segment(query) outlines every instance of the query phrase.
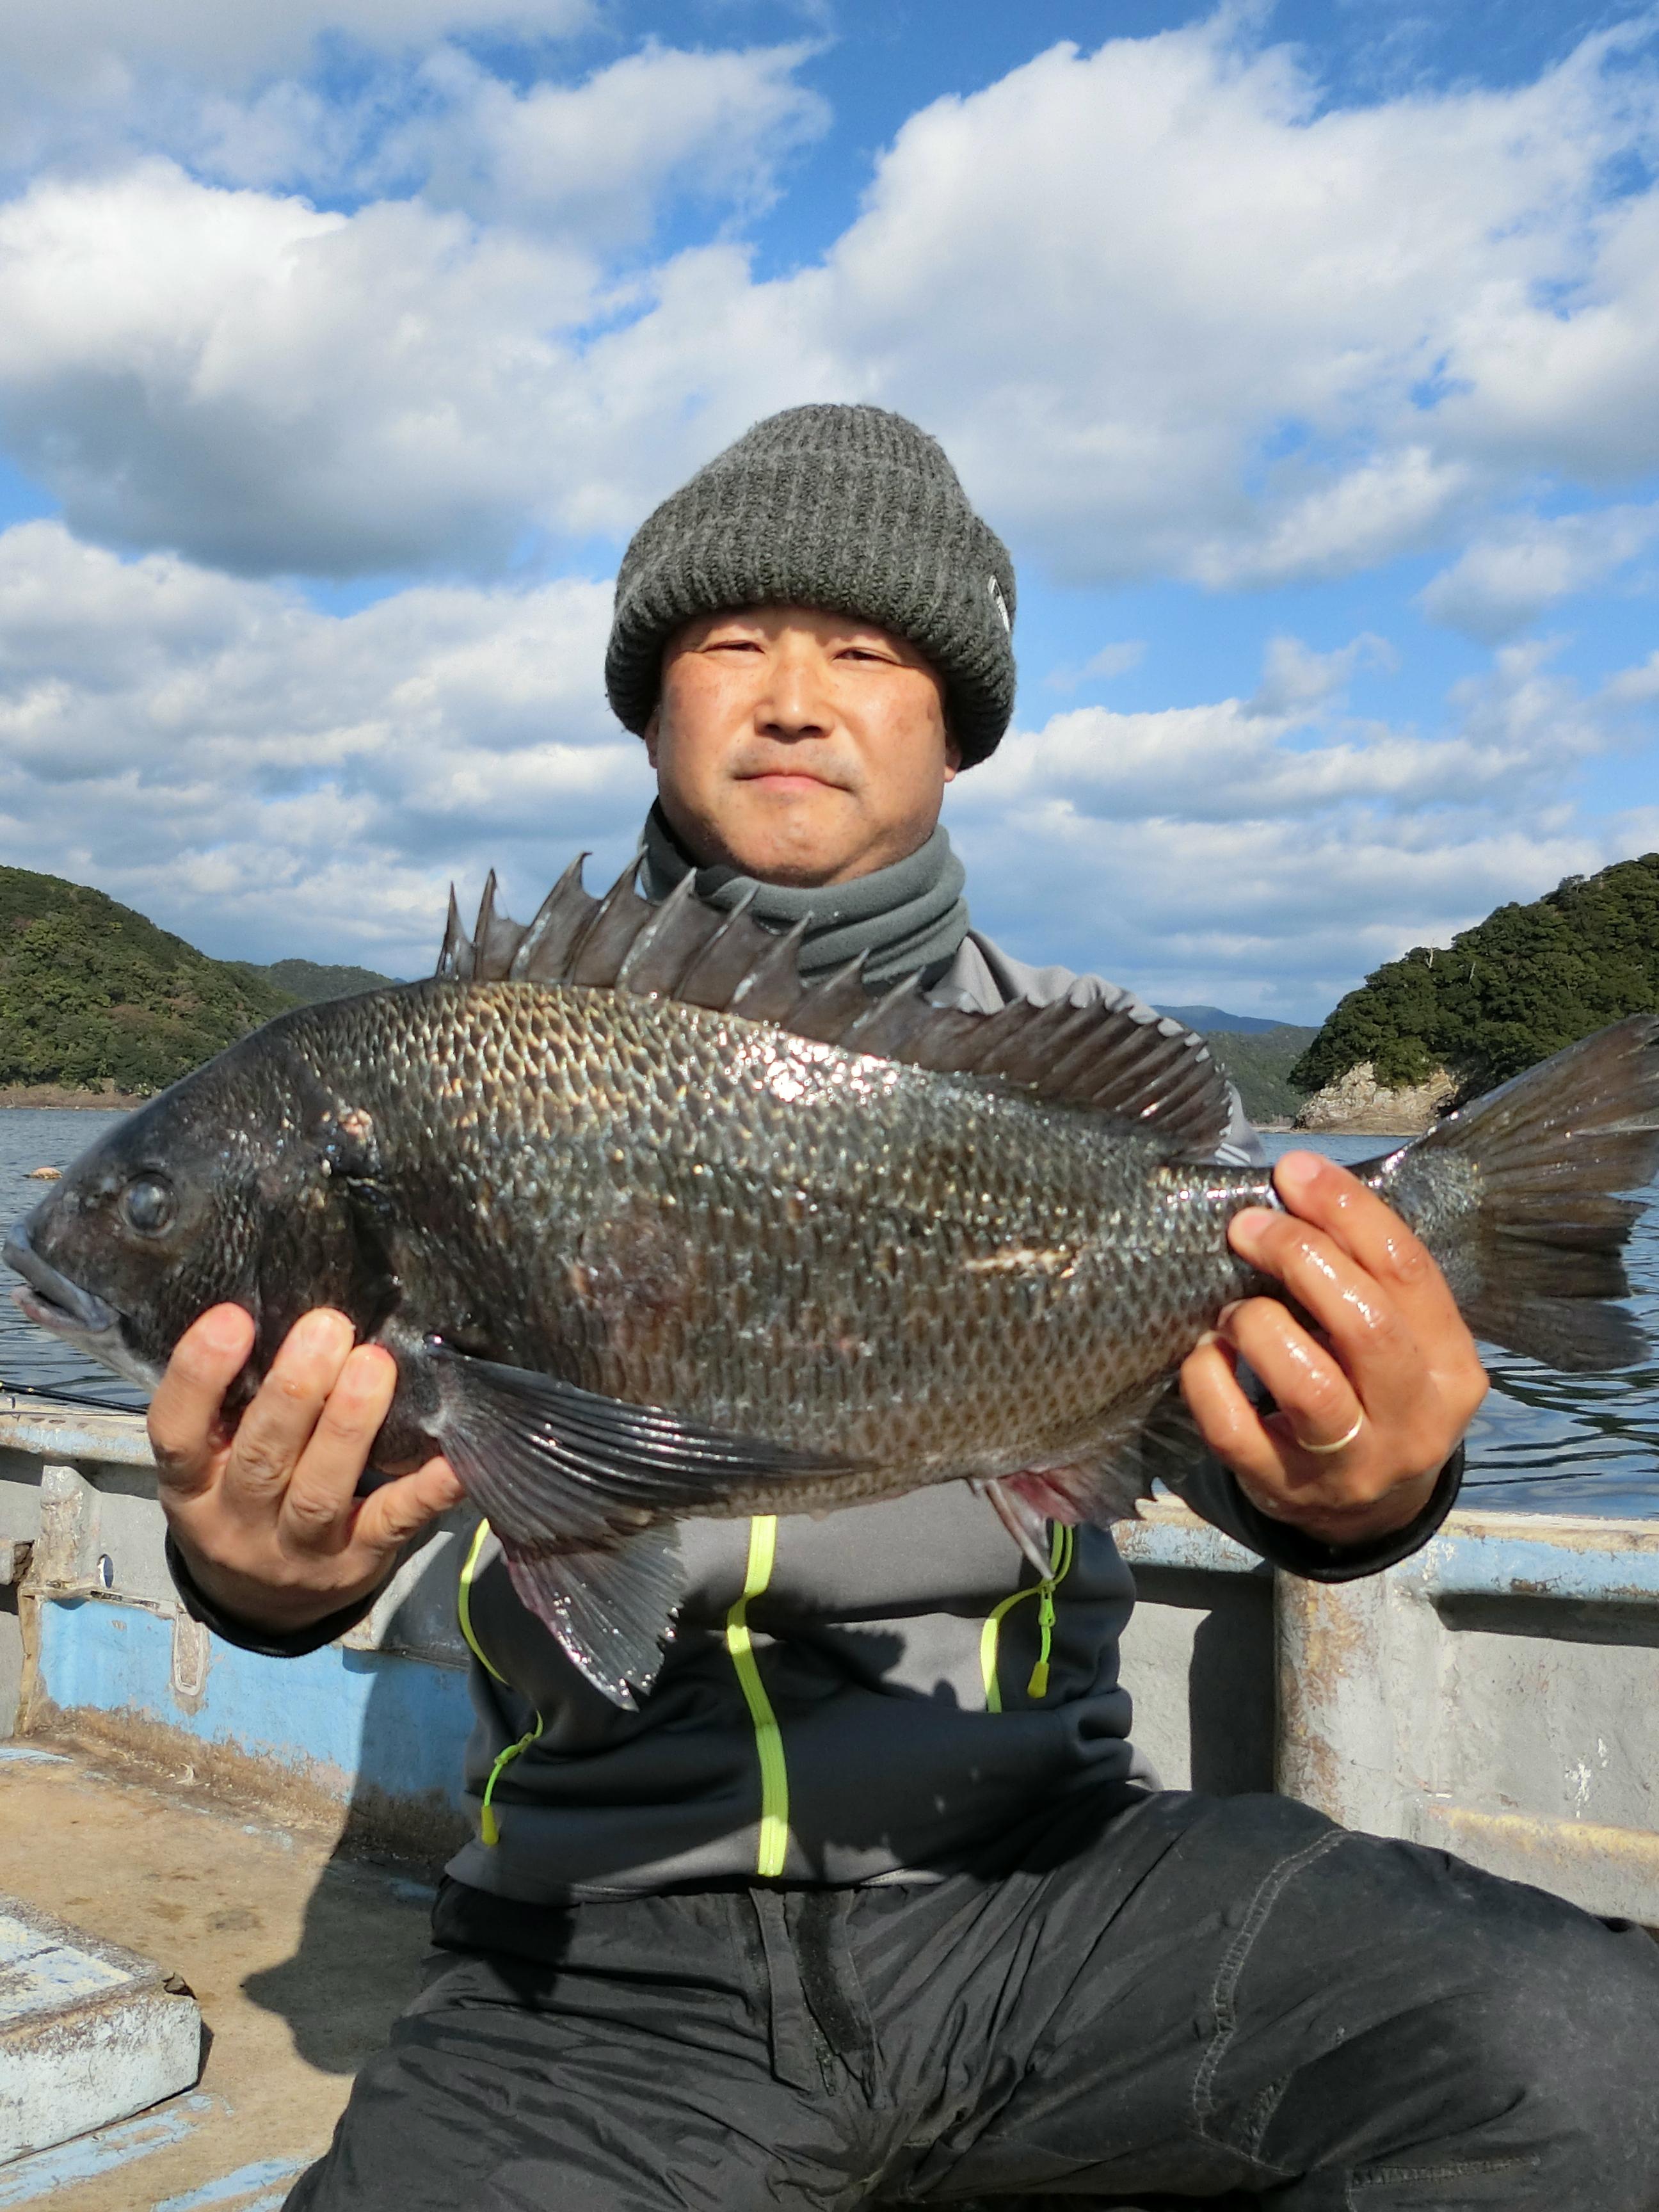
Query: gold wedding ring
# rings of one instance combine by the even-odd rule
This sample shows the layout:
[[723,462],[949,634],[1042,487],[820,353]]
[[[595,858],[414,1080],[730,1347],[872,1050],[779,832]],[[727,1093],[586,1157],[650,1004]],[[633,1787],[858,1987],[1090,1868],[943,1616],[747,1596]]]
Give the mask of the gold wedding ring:
[[1306,1452],[1318,1455],[1332,1455],[1345,1449],[1357,1438],[1364,1423],[1365,1416],[1363,1408],[1356,1417],[1352,1426],[1343,1436],[1333,1442],[1320,1443],[1307,1442],[1299,1436],[1294,1437],[1299,1448]]

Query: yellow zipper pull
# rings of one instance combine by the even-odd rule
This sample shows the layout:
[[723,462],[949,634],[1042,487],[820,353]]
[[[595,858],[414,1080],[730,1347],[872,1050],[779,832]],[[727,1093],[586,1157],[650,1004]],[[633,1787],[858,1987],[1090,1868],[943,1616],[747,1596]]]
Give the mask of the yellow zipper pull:
[[1057,1583],[1069,1570],[1074,1536],[1070,1526],[1057,1526],[1054,1532],[1050,1576],[1038,1584],[1039,1654],[1029,1677],[1026,1694],[1038,1701],[1046,1697],[1049,1678],[1053,1632],[1055,1621],[1054,1593]]
[[1055,1615],[1054,1599],[1054,1582],[1049,1578],[1038,1585],[1039,1655],[1032,1668],[1026,1687],[1027,1697],[1039,1700],[1046,1697],[1048,1682],[1052,1635]]
[[542,1717],[538,1711],[533,1728],[515,1742],[507,1747],[495,1761],[485,1785],[480,1815],[480,1839],[486,1847],[495,1848],[500,1838],[499,1823],[492,1802],[496,1784],[506,1767],[528,1748],[542,1733],[544,1724]]

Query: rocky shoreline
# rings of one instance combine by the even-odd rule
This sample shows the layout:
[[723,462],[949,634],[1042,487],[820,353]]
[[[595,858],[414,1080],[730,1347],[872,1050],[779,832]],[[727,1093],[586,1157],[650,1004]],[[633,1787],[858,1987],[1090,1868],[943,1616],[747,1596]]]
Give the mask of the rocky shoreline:
[[142,1096],[118,1091],[112,1086],[91,1090],[46,1084],[0,1086],[0,1108],[26,1108],[85,1110],[127,1111],[146,1102]]
[[1423,1085],[1393,1090],[1378,1083],[1373,1064],[1364,1061],[1310,1097],[1299,1111],[1293,1125],[1295,1130],[1333,1135],[1370,1134],[1412,1137],[1425,1133],[1449,1110],[1458,1091],[1455,1079],[1443,1068],[1437,1069]]

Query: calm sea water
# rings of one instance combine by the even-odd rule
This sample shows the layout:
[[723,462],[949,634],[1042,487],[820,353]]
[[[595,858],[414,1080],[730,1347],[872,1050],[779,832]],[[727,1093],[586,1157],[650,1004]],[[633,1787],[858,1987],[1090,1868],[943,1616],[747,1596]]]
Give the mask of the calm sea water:
[[[1468,1492],[1470,1502],[1615,1514],[1659,1514],[1659,1368],[1648,1364],[1608,1376],[1567,1377],[1510,1354],[1492,1352],[1489,1360],[1494,1387],[1471,1433]],[[119,1116],[100,1111],[0,1109],[0,1223],[8,1224],[35,1203],[50,1186],[28,1180],[29,1170],[40,1165],[64,1166]],[[141,1406],[143,1395],[26,1322],[9,1297],[0,1297],[0,1381],[43,1385],[118,1404]],[[1659,1206],[1637,1229],[1631,1255],[1636,1307],[1659,1338]],[[1349,1164],[1389,1148],[1386,1139],[1323,1138],[1316,1148]],[[1306,1139],[1277,1136],[1266,1140],[1273,1158]]]
[[[1486,1506],[1613,1515],[1659,1515],[1659,1368],[1649,1363],[1607,1375],[1567,1376],[1518,1355],[1488,1347],[1485,1357],[1493,1385],[1469,1436],[1465,1501]],[[1659,1195],[1637,1226],[1628,1250],[1634,1309],[1659,1343]],[[1264,1139],[1273,1159],[1297,1146],[1316,1149],[1348,1165],[1393,1149],[1387,1138],[1274,1136]]]
[[[0,1231],[7,1228],[51,1190],[48,1183],[29,1180],[31,1170],[43,1165],[64,1168],[122,1115],[117,1113],[91,1110],[15,1108],[0,1109]],[[119,1405],[143,1407],[146,1395],[131,1383],[74,1352],[60,1340],[27,1321],[9,1294],[15,1278],[0,1268],[0,1382],[46,1386]]]

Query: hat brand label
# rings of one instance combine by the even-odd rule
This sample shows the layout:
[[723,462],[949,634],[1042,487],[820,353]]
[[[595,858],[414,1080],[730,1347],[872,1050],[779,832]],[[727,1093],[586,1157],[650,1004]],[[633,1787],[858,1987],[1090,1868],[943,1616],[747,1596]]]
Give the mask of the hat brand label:
[[1006,630],[1012,634],[1012,622],[1002,589],[997,578],[993,574],[988,580],[988,588],[989,595],[1002,621]]

